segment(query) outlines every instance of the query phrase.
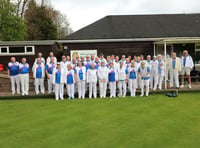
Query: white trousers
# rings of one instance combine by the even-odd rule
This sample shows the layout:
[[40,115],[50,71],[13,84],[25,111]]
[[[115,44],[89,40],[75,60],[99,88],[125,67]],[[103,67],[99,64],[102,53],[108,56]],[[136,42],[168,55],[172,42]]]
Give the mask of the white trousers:
[[158,74],[154,72],[152,72],[150,76],[150,88],[154,90],[158,89],[157,88],[158,82]]
[[116,97],[116,81],[114,82],[109,82],[110,96],[112,97]]
[[[45,92],[44,83],[44,79],[42,78],[36,78],[35,81],[35,90],[36,94],[40,94],[38,93],[41,91],[42,94],[46,93]],[[39,91],[39,87],[40,87],[40,91]]]
[[55,87],[53,83],[52,76],[52,74],[49,74],[50,79],[49,77],[48,82],[48,93],[50,94],[55,91]]
[[137,80],[136,83],[137,88],[135,89],[142,87],[140,86],[141,82],[141,77],[138,72],[136,79]]
[[144,88],[146,85],[146,95],[149,95],[149,84],[150,80],[149,79],[147,80],[142,80],[141,78],[141,95],[144,95]]
[[93,97],[96,98],[97,97],[96,92],[97,94],[97,86],[96,88],[97,83],[95,82],[90,82],[89,85],[89,98],[92,98],[92,94],[93,92]]
[[126,88],[127,86],[125,80],[123,81],[118,81],[119,95],[120,96],[126,96]]
[[60,97],[61,100],[63,100],[64,90],[64,84],[56,83],[55,84],[55,98],[57,101]]
[[158,86],[161,91],[162,88],[162,84],[163,78],[163,74],[158,74]]
[[20,79],[21,85],[22,95],[28,95],[29,87],[29,74],[20,74]]
[[135,79],[129,79],[129,87],[131,95],[131,96],[135,96],[137,85],[137,80]]
[[[11,90],[13,94],[17,91],[18,95],[20,92],[20,79],[19,75],[15,75],[17,76],[10,76],[11,84]],[[16,88],[15,86],[16,83]]]
[[67,84],[67,89],[68,97],[73,98],[74,98],[74,84]]
[[173,70],[171,71],[170,72],[170,87],[173,87],[175,81],[175,86],[178,87],[179,87],[179,74],[177,70]]
[[85,96],[85,89],[86,83],[85,85],[85,80],[81,80],[80,82],[79,80],[77,86],[78,84],[78,97],[80,100],[81,96],[84,100]]
[[102,83],[100,79],[99,81],[99,85],[100,93],[100,97],[106,97],[107,85],[107,81],[103,82]]

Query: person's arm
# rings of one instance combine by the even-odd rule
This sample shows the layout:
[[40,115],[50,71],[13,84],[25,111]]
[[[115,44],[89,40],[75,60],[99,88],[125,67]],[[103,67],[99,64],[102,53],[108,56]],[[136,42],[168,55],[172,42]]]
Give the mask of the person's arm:
[[7,73],[8,71],[8,78],[10,78],[10,70],[8,68]]

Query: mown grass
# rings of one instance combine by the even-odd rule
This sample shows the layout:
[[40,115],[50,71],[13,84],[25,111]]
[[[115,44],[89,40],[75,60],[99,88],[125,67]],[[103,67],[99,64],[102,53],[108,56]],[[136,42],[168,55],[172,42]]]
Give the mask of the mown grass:
[[0,100],[0,147],[3,148],[11,147],[22,148],[36,148],[45,147],[43,148],[83,147],[87,148],[94,147],[112,148],[119,147],[156,148],[158,147],[165,148],[199,147],[200,143],[200,93],[184,93],[175,98],[169,98],[161,94],[156,94],[141,98],[139,97],[133,98],[129,97],[122,99],[123,98],[109,99],[111,98],[104,99],[88,100],[90,99],[69,101],[56,101],[52,99],[48,99],[10,100]]

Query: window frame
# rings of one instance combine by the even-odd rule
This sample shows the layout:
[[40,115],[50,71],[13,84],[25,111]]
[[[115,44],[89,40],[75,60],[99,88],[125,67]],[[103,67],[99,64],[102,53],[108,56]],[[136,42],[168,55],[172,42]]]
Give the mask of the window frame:
[[[17,55],[21,56],[22,55],[35,55],[35,46],[0,46],[0,56],[4,56]],[[10,53],[9,48],[10,47],[24,47],[24,52],[22,53]],[[2,53],[1,50],[3,48],[7,48],[7,53]],[[27,48],[31,47],[32,48],[32,52],[28,52],[27,49]]]

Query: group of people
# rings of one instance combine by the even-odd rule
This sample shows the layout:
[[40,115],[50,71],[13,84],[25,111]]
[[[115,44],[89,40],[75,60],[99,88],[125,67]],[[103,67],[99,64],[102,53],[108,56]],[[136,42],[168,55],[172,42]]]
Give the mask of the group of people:
[[[170,80],[170,88],[174,87],[174,83],[176,88],[184,87],[184,75],[188,75],[189,88],[191,88],[191,83],[190,72],[194,65],[192,58],[185,49],[182,57],[179,59],[174,51],[165,61],[161,54],[152,57],[148,55],[145,61],[143,55],[134,57],[122,55],[120,60],[119,56],[107,56],[105,60],[103,53],[98,56],[90,55],[86,56],[86,60],[84,57],[76,57],[71,60],[69,56],[62,55],[62,59],[59,63],[53,52],[50,52],[49,56],[46,60],[42,57],[42,53],[39,53],[32,67],[36,94],[45,93],[44,80],[46,75],[48,82],[48,94],[55,93],[55,100],[64,99],[64,86],[66,86],[69,99],[75,99],[74,95],[76,90],[78,91],[78,99],[84,99],[87,90],[89,89],[89,98],[97,98],[97,86],[99,86],[99,94],[100,98],[105,98],[107,95],[107,87],[109,84],[109,90],[110,98],[116,97],[117,85],[119,90],[118,95],[120,97],[125,97],[128,89],[130,90],[130,96],[135,97],[137,88],[141,90],[141,96],[149,96],[149,89],[155,90],[158,89],[162,89],[163,77],[169,74]],[[23,58],[21,63],[16,61],[15,57],[12,57],[10,62],[8,64],[8,76],[11,81],[11,86],[12,94],[20,93],[20,83],[21,85],[22,96],[28,95],[29,89],[29,77],[30,67],[25,58]],[[182,74],[181,86],[179,86],[179,74]]]

